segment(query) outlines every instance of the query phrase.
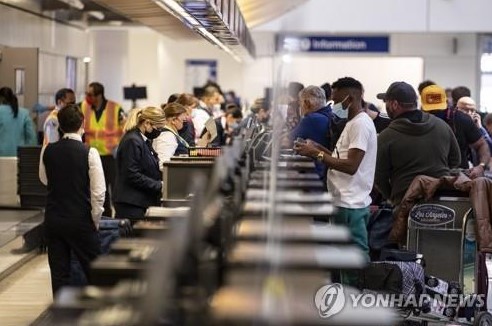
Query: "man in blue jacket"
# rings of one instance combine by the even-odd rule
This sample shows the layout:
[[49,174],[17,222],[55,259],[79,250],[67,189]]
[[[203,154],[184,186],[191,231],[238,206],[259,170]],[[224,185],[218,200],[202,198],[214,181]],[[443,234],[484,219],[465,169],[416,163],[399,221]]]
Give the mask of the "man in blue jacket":
[[[329,147],[329,134],[331,111],[331,106],[326,104],[326,98],[324,90],[317,86],[308,86],[299,93],[300,105],[302,117],[299,124],[290,134],[291,141],[295,141],[297,138],[308,139],[312,140],[325,147]],[[326,165],[316,160],[315,159],[316,171],[322,180],[326,180]]]

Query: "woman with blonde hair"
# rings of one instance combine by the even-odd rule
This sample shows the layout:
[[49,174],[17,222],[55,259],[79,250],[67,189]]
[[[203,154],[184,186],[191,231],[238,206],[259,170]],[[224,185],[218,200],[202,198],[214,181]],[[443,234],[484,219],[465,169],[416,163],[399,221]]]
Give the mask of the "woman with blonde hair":
[[122,138],[119,145],[117,153],[117,172],[114,204],[117,218],[128,218],[133,221],[143,218],[146,210],[150,206],[159,206],[162,187],[162,177],[159,168],[159,161],[157,155],[152,147],[152,141],[158,137],[166,121],[163,112],[160,108],[150,107],[142,109],[135,109],[131,111],[124,127],[125,134]]
[[162,162],[170,160],[172,156],[184,154],[188,154],[189,143],[184,138],[179,135],[179,131],[182,130],[187,117],[186,109],[183,105],[176,103],[169,103],[164,108],[165,124],[160,135],[153,144],[153,146],[158,155],[160,168],[162,168]]

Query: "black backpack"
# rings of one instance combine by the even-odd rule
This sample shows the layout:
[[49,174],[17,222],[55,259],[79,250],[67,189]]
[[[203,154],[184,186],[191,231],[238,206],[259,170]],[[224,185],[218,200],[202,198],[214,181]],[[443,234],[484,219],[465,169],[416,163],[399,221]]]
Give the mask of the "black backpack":
[[337,142],[348,120],[348,119],[338,117],[337,115],[332,112],[330,114],[330,124],[327,137],[328,138],[329,150],[332,151],[334,150]]
[[372,261],[378,260],[382,249],[387,248],[395,248],[394,244],[389,241],[389,235],[392,229],[393,225],[393,211],[391,207],[383,205],[384,206],[380,206],[378,210],[371,214],[370,218],[367,225],[368,242],[370,257]]

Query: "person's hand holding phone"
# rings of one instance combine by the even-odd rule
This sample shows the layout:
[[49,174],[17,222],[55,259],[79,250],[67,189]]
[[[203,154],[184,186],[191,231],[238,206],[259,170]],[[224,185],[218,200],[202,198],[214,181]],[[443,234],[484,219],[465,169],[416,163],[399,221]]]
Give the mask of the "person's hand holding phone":
[[318,144],[310,140],[305,140],[301,138],[297,138],[294,143],[294,150],[300,155],[301,155],[309,157],[316,157],[320,150],[315,146],[318,145]]

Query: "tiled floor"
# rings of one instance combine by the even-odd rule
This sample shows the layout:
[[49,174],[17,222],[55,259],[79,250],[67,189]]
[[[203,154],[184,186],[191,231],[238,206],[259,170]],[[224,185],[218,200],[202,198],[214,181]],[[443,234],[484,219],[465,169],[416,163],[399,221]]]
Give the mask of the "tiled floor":
[[47,307],[52,301],[50,277],[50,273],[46,254],[38,255],[22,267],[0,282],[0,325],[5,326],[17,326],[28,325],[36,319]]

